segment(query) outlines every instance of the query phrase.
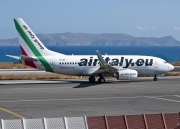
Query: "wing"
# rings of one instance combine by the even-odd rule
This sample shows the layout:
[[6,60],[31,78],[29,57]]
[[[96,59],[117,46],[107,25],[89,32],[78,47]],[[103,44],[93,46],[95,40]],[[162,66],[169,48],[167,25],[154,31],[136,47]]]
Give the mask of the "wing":
[[94,73],[114,73],[118,71],[119,70],[121,69],[118,69],[109,65],[103,58],[98,50],[96,50],[96,54],[98,58],[100,66],[100,68]]

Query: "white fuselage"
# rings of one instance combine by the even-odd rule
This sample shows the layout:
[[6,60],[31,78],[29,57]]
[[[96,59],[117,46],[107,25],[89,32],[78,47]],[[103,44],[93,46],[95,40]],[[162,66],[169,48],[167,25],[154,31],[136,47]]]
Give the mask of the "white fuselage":
[[[127,55],[106,55],[102,56],[98,50],[96,50],[96,55],[84,55],[78,56],[72,55],[70,56],[55,52],[48,49],[42,43],[35,34],[24,21],[22,18],[15,18],[14,21],[16,29],[18,33],[18,37],[22,54],[20,60],[26,65],[43,70],[50,72],[58,73],[62,74],[71,75],[76,75],[81,76],[85,75],[89,76],[89,82],[95,82],[95,75],[99,76],[98,83],[105,83],[104,75],[111,75],[116,78],[120,80],[121,79],[126,79],[130,80],[137,79],[138,74],[154,74],[154,81],[158,80],[156,76],[164,74],[164,73],[172,70],[175,68],[164,60],[156,57],[147,56]],[[10,56],[13,57],[15,56]]]
[[[59,55],[60,56],[55,55],[57,56],[44,56],[44,57],[48,62],[55,73],[70,75],[79,75],[77,76],[86,75],[100,75],[98,74],[103,72],[99,70],[100,66],[98,59],[96,55],[84,55],[80,56],[74,55],[63,55],[65,56]],[[149,56],[143,56],[125,55],[103,55],[104,58],[106,62],[112,66],[118,69],[131,69],[135,70],[140,74],[155,74],[153,75],[163,74],[166,72],[173,70],[175,68],[170,64],[168,63],[164,60],[160,58]],[[40,69],[45,70],[44,66],[42,65],[40,61],[34,61],[34,62],[39,70]]]

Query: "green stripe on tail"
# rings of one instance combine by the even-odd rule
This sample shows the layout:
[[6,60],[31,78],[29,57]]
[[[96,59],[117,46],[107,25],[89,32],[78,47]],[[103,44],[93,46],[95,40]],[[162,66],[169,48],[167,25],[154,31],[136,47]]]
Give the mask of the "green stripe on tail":
[[14,22],[17,30],[26,43],[34,54],[39,60],[43,65],[45,67],[46,71],[50,72],[54,72],[53,71],[51,67],[47,61],[36,48],[29,38],[23,30],[16,20],[15,18],[14,21]]

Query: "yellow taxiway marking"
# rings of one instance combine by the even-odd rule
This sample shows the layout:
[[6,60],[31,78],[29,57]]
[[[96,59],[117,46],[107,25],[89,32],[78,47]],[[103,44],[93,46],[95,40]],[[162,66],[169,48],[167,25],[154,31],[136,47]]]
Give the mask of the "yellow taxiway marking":
[[22,119],[24,119],[26,118],[14,112],[8,110],[4,108],[0,107],[0,111],[1,110],[5,112],[9,113]]

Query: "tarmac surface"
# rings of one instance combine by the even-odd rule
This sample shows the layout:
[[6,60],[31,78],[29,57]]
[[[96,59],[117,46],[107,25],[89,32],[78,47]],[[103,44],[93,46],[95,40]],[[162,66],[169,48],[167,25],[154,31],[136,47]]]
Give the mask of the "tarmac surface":
[[67,116],[89,116],[112,115],[133,114],[152,113],[156,113],[167,112],[171,113],[180,111],[180,77],[165,77],[159,78],[159,81],[154,82],[152,77],[147,78],[139,78],[134,81],[130,81],[116,80],[112,78],[107,78],[106,83],[102,84],[96,83],[89,83],[86,79],[76,80],[33,80],[15,81],[11,80],[5,81],[0,81],[0,119],[39,118],[45,117],[47,118],[51,118]]

